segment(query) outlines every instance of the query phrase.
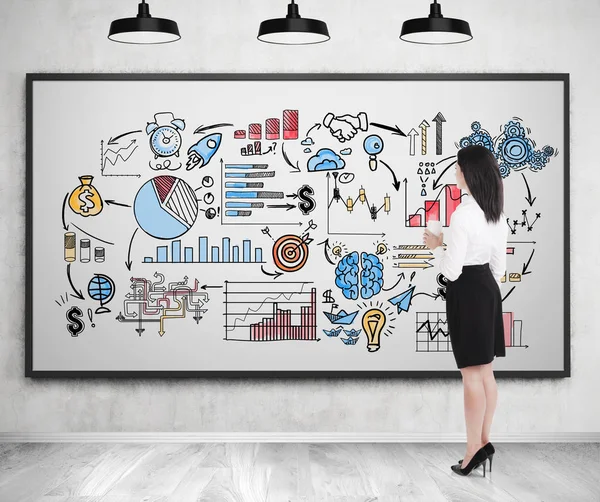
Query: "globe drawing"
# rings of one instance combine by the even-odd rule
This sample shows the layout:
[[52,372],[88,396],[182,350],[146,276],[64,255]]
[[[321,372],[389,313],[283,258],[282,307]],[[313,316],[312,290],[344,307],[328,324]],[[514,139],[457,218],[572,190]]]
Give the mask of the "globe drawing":
[[102,274],[95,274],[89,282],[88,285],[88,294],[92,299],[100,302],[100,307],[94,311],[98,314],[106,313],[111,311],[105,305],[111,301],[114,295],[115,291],[114,283],[110,277]]
[[148,235],[160,239],[174,239],[184,234],[193,226],[198,214],[198,203],[194,190],[184,181],[173,176],[163,175],[154,178],[143,184],[136,196],[134,203],[134,214],[139,225]]

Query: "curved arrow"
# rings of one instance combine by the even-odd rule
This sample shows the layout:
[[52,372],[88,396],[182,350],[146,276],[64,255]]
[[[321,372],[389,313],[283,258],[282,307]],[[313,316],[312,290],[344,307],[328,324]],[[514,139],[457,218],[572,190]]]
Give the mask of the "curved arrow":
[[401,185],[401,182],[398,182],[396,175],[392,169],[388,164],[381,160],[379,161],[392,173],[393,179],[393,185],[396,191],[398,191]]
[[69,195],[69,193],[67,193],[65,197],[63,202],[62,213],[62,219],[63,227],[65,231],[68,231],[69,227],[70,226],[66,224],[65,217],[65,211],[66,205]]
[[133,234],[130,241],[128,251],[128,257],[126,262],[125,263],[127,267],[128,270],[131,270],[131,267],[132,263],[130,257],[131,249],[134,238],[139,228],[136,228],[136,229]]
[[71,264],[70,262],[67,266],[67,275],[69,283],[75,293],[76,294],[70,294],[75,298],[79,298],[77,299],[84,300],[85,298],[80,290],[78,291],[74,285],[72,281],[70,270]]
[[117,140],[118,140],[123,137],[128,135],[130,134],[139,133],[143,132],[140,130],[136,130],[134,131],[130,131],[126,133],[124,133],[114,138],[112,138],[112,137],[108,140],[107,145],[113,145],[117,144]]
[[320,245],[324,244],[324,252],[326,260],[332,265],[336,265],[335,264],[330,258],[327,251],[330,247],[329,244],[329,240],[327,237],[326,240],[317,244],[318,245]]
[[265,270],[263,265],[261,265],[261,271],[266,275],[271,276],[275,279],[284,274],[280,272],[270,273]]
[[395,135],[404,136],[402,137],[407,137],[407,136],[396,124],[394,127],[385,125],[383,124],[375,123],[371,123],[371,126],[377,127],[385,130],[390,131]]
[[531,191],[524,173],[521,173],[525,182],[527,189],[528,194],[527,197],[525,197],[530,206],[531,207],[537,198],[538,197],[533,197],[535,198],[531,199]]
[[397,277],[399,277],[398,281],[390,288],[386,289],[387,288],[382,288],[383,291],[390,291],[394,289],[404,278],[404,272],[403,272]]
[[[440,185],[438,184],[440,179],[441,179],[446,172],[456,163],[455,159],[454,162],[453,162],[447,166],[433,183],[432,190],[436,190]],[[443,162],[452,158],[455,158],[455,156],[452,156],[437,163],[437,165],[438,165]]]

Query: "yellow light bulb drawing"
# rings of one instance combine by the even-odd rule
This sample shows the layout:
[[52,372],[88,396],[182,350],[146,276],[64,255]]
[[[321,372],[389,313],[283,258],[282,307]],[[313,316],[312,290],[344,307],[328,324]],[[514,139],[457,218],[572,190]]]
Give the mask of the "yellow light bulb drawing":
[[374,352],[380,349],[380,336],[386,322],[386,317],[383,311],[379,309],[374,308],[365,312],[362,318],[362,325],[368,340],[367,348],[369,352]]
[[337,245],[339,246],[334,246],[332,249],[332,254],[336,256],[341,257],[342,253],[342,249],[341,246]]

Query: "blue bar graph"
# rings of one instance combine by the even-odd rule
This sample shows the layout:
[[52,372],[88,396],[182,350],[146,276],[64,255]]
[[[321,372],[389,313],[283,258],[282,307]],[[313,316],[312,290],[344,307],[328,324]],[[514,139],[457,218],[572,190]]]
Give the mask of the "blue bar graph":
[[227,264],[230,260],[230,240],[227,236],[222,239],[222,261]]
[[156,258],[146,256],[143,259],[143,263],[201,263],[210,264],[233,263],[239,264],[264,263],[263,258],[263,249],[259,247],[253,248],[251,239],[244,239],[241,245],[231,245],[231,237],[222,237],[220,245],[209,246],[209,236],[200,236],[198,239],[198,258],[196,262],[194,259],[194,247],[184,247],[182,257],[182,240],[177,240],[173,241],[168,245],[156,246]]
[[200,237],[199,240],[199,261],[200,263],[204,263],[208,262],[208,237]]
[[243,262],[248,264],[251,260],[250,255],[251,257],[251,241],[249,240],[244,240],[243,243]]
[[177,263],[181,262],[181,242],[182,241],[178,240],[177,241],[173,241],[171,246],[172,248],[172,261],[173,263]]

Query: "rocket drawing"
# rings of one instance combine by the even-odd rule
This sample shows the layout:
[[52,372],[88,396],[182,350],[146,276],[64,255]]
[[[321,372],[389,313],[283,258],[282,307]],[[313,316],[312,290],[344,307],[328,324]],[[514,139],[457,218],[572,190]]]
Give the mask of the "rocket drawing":
[[222,137],[222,133],[214,133],[209,135],[190,147],[187,153],[189,157],[185,169],[190,170],[196,167],[202,168],[207,165],[218,150],[220,146]]

